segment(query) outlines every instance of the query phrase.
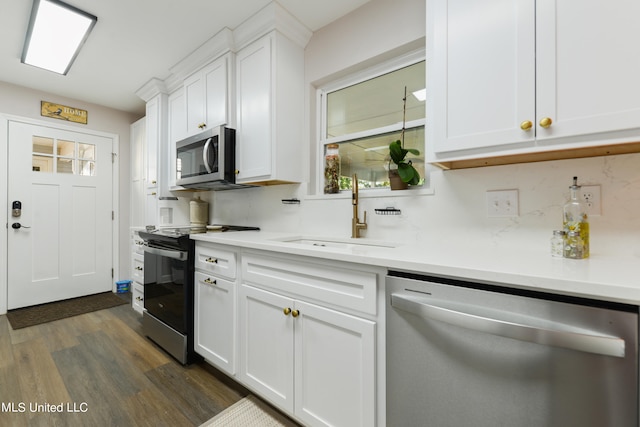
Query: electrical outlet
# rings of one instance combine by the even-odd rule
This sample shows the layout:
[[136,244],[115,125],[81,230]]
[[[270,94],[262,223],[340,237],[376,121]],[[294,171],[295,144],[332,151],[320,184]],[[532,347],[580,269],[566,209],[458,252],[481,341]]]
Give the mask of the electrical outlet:
[[587,213],[590,216],[597,216],[601,215],[601,185],[582,185],[581,188],[581,194],[582,202],[585,204]]
[[487,205],[487,217],[507,217],[518,216],[518,190],[497,190],[493,191],[487,191],[486,195]]

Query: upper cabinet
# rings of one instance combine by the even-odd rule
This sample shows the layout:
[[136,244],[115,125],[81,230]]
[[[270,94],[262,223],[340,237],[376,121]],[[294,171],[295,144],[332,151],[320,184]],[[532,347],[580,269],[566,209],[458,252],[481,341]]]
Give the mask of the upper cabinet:
[[[156,181],[160,196],[180,188],[176,186],[175,142],[222,124],[236,129],[236,182],[257,185],[301,182],[303,178],[301,157],[303,153],[304,91],[304,49],[313,33],[276,2],[272,2],[233,30],[223,29],[171,68],[171,75],[164,80],[152,79],[137,92],[138,96],[147,102],[147,133],[149,141],[159,141],[150,150],[161,150],[156,162],[147,166],[148,183]],[[155,116],[160,118],[156,127]]]
[[427,5],[427,124],[429,139],[427,160],[451,168],[573,157],[581,157],[639,150],[640,126],[640,56],[632,54],[640,37],[640,28],[632,21],[640,12],[640,3],[632,0],[615,0],[608,2],[593,0],[489,0],[480,3],[472,0],[428,0]]
[[231,83],[230,79],[232,59],[231,54],[226,54],[184,80],[184,91],[186,106],[187,137],[217,126],[230,124],[229,116],[230,88]]
[[237,157],[237,182],[254,184],[271,183],[300,182],[302,178],[301,158],[302,154],[304,98],[304,49],[277,31],[276,30],[238,51],[236,59]]

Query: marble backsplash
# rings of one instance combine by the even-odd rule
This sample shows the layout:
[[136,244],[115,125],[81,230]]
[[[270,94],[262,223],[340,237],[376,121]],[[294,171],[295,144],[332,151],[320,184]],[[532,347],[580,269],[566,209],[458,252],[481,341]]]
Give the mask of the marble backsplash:
[[[363,210],[367,211],[368,229],[362,234],[365,238],[432,245],[437,244],[475,246],[480,250],[484,247],[527,248],[548,252],[552,230],[562,227],[562,207],[568,199],[573,176],[577,176],[581,185],[597,184],[601,185],[602,215],[590,217],[592,258],[598,256],[640,255],[640,154],[622,155],[499,166],[449,171],[436,170],[430,174],[432,194],[411,195],[404,197],[362,197],[360,201],[360,218]],[[338,237],[350,237],[352,209],[349,193],[337,198],[307,197],[306,184],[298,184],[200,194],[211,203],[210,222],[260,226],[263,230]],[[517,188],[519,196],[519,216],[505,218],[487,218],[486,191]],[[402,213],[396,216],[374,215],[374,209],[389,206],[400,209]],[[302,202],[298,205],[283,204],[281,199],[298,198]]]

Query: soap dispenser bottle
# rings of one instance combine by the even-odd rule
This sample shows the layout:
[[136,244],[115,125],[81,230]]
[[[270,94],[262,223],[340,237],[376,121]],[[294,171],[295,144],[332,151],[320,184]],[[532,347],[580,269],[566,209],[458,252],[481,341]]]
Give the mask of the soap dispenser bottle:
[[589,227],[588,218],[585,205],[580,200],[580,187],[577,183],[577,177],[573,177],[573,185],[569,187],[571,191],[571,200],[563,207],[563,226],[567,236],[565,243],[564,256],[568,258],[585,258],[589,257]]

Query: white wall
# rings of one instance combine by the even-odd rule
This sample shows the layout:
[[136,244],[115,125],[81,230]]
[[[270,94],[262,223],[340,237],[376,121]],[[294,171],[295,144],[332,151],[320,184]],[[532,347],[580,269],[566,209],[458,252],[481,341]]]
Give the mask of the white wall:
[[[69,126],[84,130],[88,129],[118,135],[119,139],[119,216],[119,264],[122,278],[128,278],[130,269],[129,264],[129,248],[130,244],[128,231],[129,225],[129,190],[130,186],[129,177],[129,154],[130,124],[140,117],[132,114],[56,95],[6,83],[0,81],[0,113],[13,116],[34,119],[44,122],[50,122],[53,126],[60,125]],[[88,111],[88,125],[77,124],[40,116],[41,101],[48,101],[83,109]],[[0,164],[4,164],[7,153],[6,147],[0,147]],[[6,202],[6,182],[3,178],[0,182],[1,194]],[[0,303],[6,299],[6,295],[0,295]],[[2,219],[6,220],[7,208]],[[6,258],[3,251],[1,257]],[[3,240],[6,244],[6,234]],[[115,280],[121,279],[116,276]]]
[[[580,183],[602,185],[602,216],[591,216],[591,252],[593,258],[603,254],[614,255],[632,252],[640,257],[640,154],[554,161],[453,171],[439,171],[432,173],[434,195],[369,199],[361,198],[361,209],[366,209],[369,226],[364,235],[369,238],[417,242],[427,245],[452,244],[477,246],[479,251],[487,245],[518,248],[524,246],[547,252],[552,231],[562,226],[561,208],[568,197],[573,176],[578,176]],[[310,158],[314,152],[315,86],[386,57],[424,45],[425,27],[425,0],[373,0],[356,11],[314,33],[305,51],[306,81],[308,85],[307,114]],[[214,205],[212,210],[212,222],[261,226],[263,230],[286,231],[304,234],[349,237],[351,233],[351,200],[347,197],[337,199],[305,198],[308,184],[301,184],[215,193],[207,196]],[[520,216],[512,218],[486,218],[486,190],[519,189]],[[373,209],[393,206],[402,210],[401,216],[376,216]],[[282,205],[281,198],[297,197],[303,201],[299,206]],[[309,176],[314,177],[314,160],[300,159],[309,165]]]

